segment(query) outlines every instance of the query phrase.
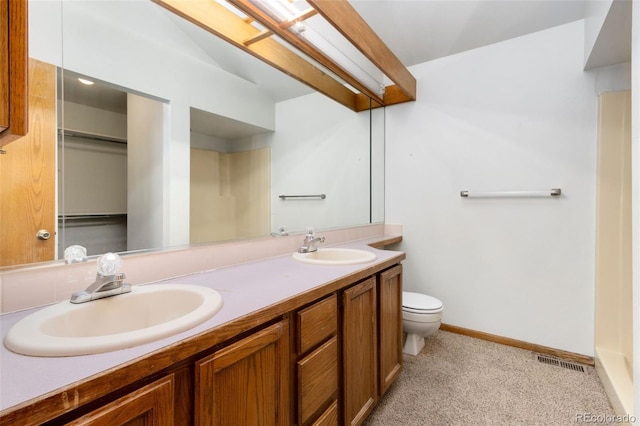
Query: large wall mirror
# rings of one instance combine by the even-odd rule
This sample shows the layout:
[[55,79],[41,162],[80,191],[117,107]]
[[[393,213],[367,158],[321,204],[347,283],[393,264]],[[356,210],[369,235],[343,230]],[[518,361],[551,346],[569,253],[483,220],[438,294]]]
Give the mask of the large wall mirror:
[[124,1],[30,1],[30,58],[55,68],[56,111],[55,136],[56,178],[54,211],[55,219],[55,252],[44,258],[7,263],[3,266],[62,259],[64,248],[76,244],[86,246],[90,256],[109,251],[126,252],[301,232],[310,226],[322,230],[384,221],[384,107],[355,113],[149,1],[129,0]]

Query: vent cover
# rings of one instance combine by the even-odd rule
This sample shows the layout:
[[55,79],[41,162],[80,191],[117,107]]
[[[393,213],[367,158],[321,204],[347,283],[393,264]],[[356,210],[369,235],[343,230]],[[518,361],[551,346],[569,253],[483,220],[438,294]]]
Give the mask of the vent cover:
[[584,372],[585,371],[583,366],[578,364],[565,361],[557,358],[551,357],[546,355],[536,354],[537,361],[550,365],[557,366],[568,369],[580,372]]

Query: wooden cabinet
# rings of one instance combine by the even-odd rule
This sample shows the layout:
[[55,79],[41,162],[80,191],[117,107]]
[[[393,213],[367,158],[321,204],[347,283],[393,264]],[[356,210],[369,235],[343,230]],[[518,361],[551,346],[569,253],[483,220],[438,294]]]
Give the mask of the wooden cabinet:
[[174,424],[174,376],[171,374],[139,389],[77,419],[65,424],[70,425],[103,426],[135,426],[139,425],[150,426],[168,426]]
[[251,335],[197,362],[195,366],[195,424],[203,426],[226,425],[268,426],[289,424],[289,338],[287,321],[283,320]]
[[297,317],[297,421],[298,425],[337,425],[338,413],[338,371],[339,349],[337,333],[338,329],[338,315],[337,296],[334,294],[298,312]]
[[402,367],[402,340],[403,336],[402,325],[402,265],[397,265],[378,274],[378,294],[379,298],[378,307],[378,337],[379,369],[378,373],[379,381],[379,395],[382,396],[397,377]]
[[343,296],[343,312],[342,333],[343,355],[343,405],[344,425],[361,425],[377,402],[377,379],[378,367],[377,344],[377,311],[376,278],[372,277],[344,291]]
[[327,409],[337,402],[338,380],[338,340],[335,336],[327,342],[300,361],[298,363],[298,394],[299,402],[298,407],[299,417],[299,423],[303,425],[308,424],[313,420],[322,416]]
[[0,0],[0,147],[28,133],[28,89],[27,85],[28,77],[28,9],[27,0]]
[[[40,409],[21,410],[0,416],[0,424],[4,424],[137,425],[262,426],[294,425],[309,426],[361,425],[373,409],[379,398],[396,379],[402,366],[402,268],[400,264],[389,264],[387,269],[380,269],[366,279],[349,278],[327,291],[314,291],[313,297],[306,294],[271,316],[245,317],[199,336],[143,358],[131,365],[104,373],[94,384],[75,387],[76,395],[93,395],[79,402],[75,410],[69,411],[67,406],[51,407],[57,402],[50,396],[32,404]],[[65,389],[64,398],[73,391]],[[216,337],[223,331],[226,337]]]

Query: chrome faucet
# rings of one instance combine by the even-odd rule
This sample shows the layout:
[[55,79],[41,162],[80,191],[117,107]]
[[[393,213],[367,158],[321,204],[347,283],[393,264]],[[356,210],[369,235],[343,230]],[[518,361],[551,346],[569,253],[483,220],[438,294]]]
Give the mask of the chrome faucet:
[[104,276],[99,273],[97,273],[95,282],[90,285],[86,290],[73,293],[69,302],[77,304],[130,292],[131,288],[130,284],[122,283],[125,278],[125,273]]
[[298,250],[299,253],[308,253],[317,251],[317,244],[325,241],[325,237],[316,237],[313,229],[309,228],[305,237],[303,244]]
[[125,275],[124,273],[115,273],[121,264],[121,261],[118,255],[113,253],[106,253],[98,259],[97,263],[98,269],[95,280],[86,290],[73,293],[70,300],[71,303],[79,304],[120,294],[131,292],[131,285],[123,282]]

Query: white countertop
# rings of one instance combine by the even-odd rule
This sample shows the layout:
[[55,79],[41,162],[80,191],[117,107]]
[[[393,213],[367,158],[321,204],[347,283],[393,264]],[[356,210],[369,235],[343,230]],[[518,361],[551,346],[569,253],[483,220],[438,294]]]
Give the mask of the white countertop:
[[[375,261],[365,264],[334,266],[314,265],[295,261],[290,254],[173,279],[165,282],[206,286],[219,291],[225,301],[222,309],[211,319],[187,331],[150,343],[126,349],[99,354],[69,357],[35,357],[16,354],[1,346],[0,351],[0,411],[39,397],[156,351],[174,343],[199,334],[271,305],[279,303],[315,288],[345,277],[395,257],[400,252],[375,249],[367,245],[385,238],[370,238],[338,246],[373,251],[377,257]],[[0,331],[3,339],[12,325],[38,309],[0,315]]]

